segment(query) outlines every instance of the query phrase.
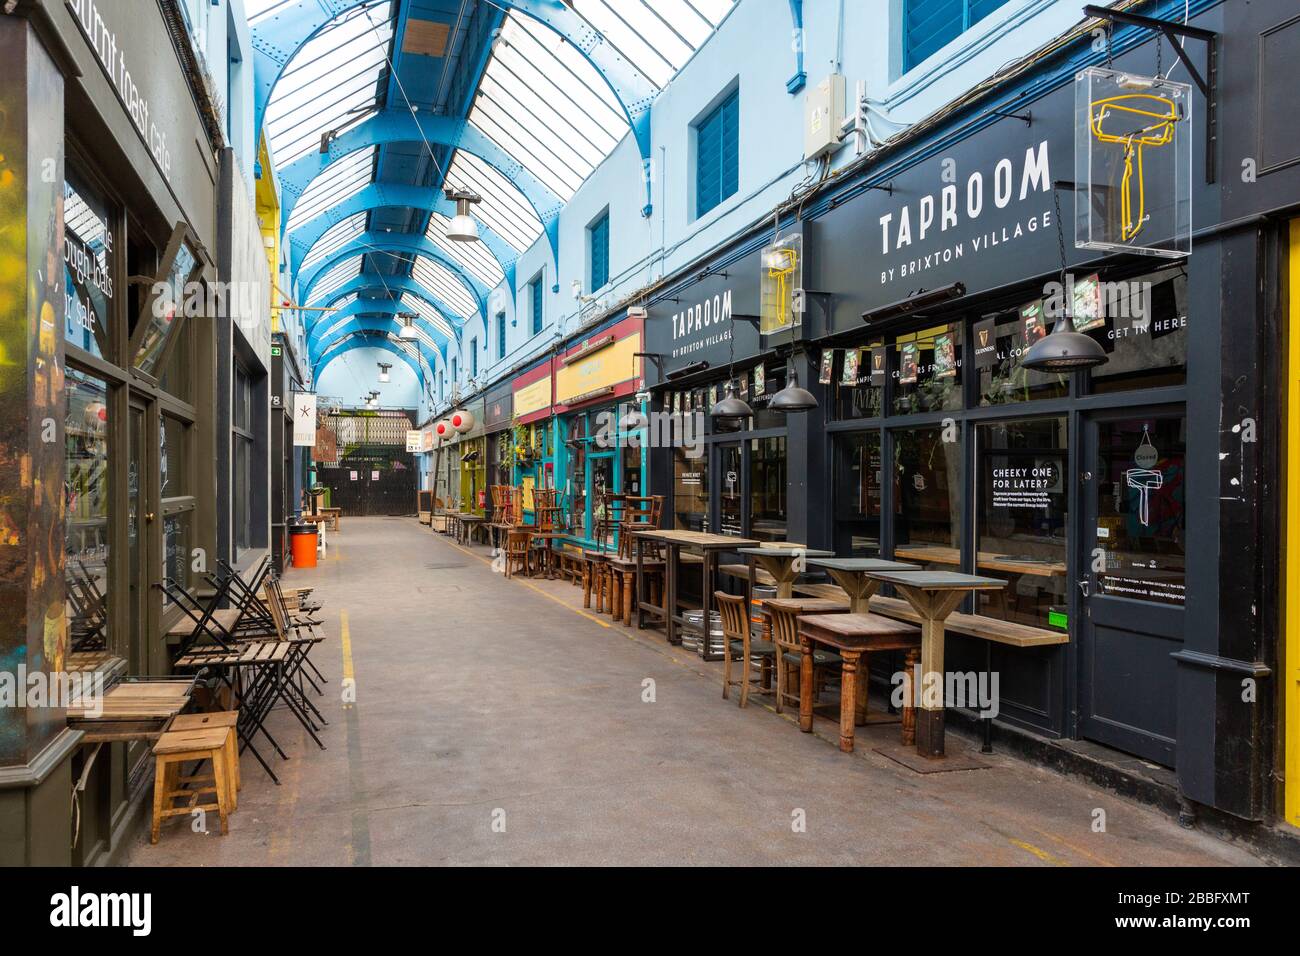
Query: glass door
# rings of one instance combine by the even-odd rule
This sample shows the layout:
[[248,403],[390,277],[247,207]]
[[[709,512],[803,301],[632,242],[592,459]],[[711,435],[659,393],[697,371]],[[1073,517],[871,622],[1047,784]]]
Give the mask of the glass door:
[[589,499],[591,506],[591,535],[596,544],[609,548],[613,546],[615,531],[613,524],[617,519],[617,509],[611,513],[606,523],[607,495],[617,494],[615,456],[611,453],[589,455],[590,490]]
[[1086,421],[1082,480],[1083,522],[1080,587],[1083,613],[1080,629],[1080,732],[1083,736],[1171,767],[1174,762],[1176,734],[1176,670],[1172,654],[1182,648],[1185,594],[1185,480],[1186,418],[1182,409],[1170,409],[1142,415],[1100,416]]
[[743,451],[741,443],[718,444],[719,465],[718,469],[719,481],[718,533],[741,538],[744,534]]
[[150,443],[146,442],[147,407],[132,400],[128,415],[127,486],[127,570],[130,626],[128,664],[130,674],[137,675],[146,673],[145,653],[152,631],[151,618],[154,604],[151,600],[149,528],[154,516],[149,510],[148,476],[152,473],[149,458]]

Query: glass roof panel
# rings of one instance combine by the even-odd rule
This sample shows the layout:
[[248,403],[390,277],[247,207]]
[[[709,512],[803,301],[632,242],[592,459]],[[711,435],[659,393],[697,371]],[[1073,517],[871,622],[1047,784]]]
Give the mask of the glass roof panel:
[[343,247],[348,242],[367,230],[368,212],[359,212],[333,225],[323,232],[310,249],[299,266],[300,269],[308,267]]
[[433,212],[425,235],[445,253],[490,288],[494,288],[504,280],[504,274],[500,265],[482,241],[466,243],[450,240],[445,236],[451,221],[447,217]]
[[378,105],[381,77],[386,74],[389,49],[392,40],[394,4],[389,0],[377,0],[340,15],[301,48],[282,72],[267,108],[266,132],[275,163],[282,168],[319,147],[322,133],[352,124]]
[[596,69],[588,60],[563,53],[570,45],[557,34],[512,12],[506,19],[500,39],[485,70],[468,120],[566,202],[601,160],[609,153],[629,128],[621,114],[614,115],[598,90],[609,87]]
[[[417,296],[407,293],[403,293],[400,298],[401,304],[410,311],[415,312],[453,341],[457,338],[454,328],[433,306]],[[417,324],[417,331],[427,336],[422,328]],[[433,343],[430,339],[428,344],[432,347]]]
[[363,256],[358,255],[337,263],[320,276],[305,305],[310,306],[316,306],[327,300],[330,295],[348,282],[358,277],[361,272]]
[[526,250],[542,234],[543,226],[531,204],[509,180],[492,166],[475,156],[458,150],[454,155],[445,177],[445,183],[449,188],[471,190],[482,196],[482,201],[474,210],[474,216],[520,253]]
[[457,318],[462,319],[474,314],[478,308],[477,303],[460,279],[442,265],[424,256],[417,256],[412,266],[412,278],[452,310]]
[[330,166],[313,180],[294,205],[286,229],[290,234],[300,226],[364,189],[373,179],[377,147],[372,146],[352,153]]

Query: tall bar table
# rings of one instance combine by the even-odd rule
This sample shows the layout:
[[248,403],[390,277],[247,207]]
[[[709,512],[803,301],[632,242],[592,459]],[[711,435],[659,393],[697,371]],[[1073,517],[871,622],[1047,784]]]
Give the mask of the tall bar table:
[[[685,623],[678,611],[678,569],[682,550],[698,551],[702,556],[702,620],[701,655],[706,660],[720,660],[722,655],[710,655],[708,651],[713,581],[717,578],[718,557],[723,552],[755,547],[759,544],[757,540],[700,532],[667,529],[635,531],[637,571],[636,604],[638,629],[643,629],[645,613],[664,620],[668,642],[673,645],[682,643],[677,629]],[[644,581],[644,546],[646,542],[657,542],[665,548],[665,607],[661,609],[645,600]]]
[[[918,710],[916,734],[917,754],[934,760],[944,756],[945,711],[944,622],[970,591],[997,590],[1008,586],[1005,580],[954,572],[923,571],[875,571],[868,574],[877,581],[894,585],[921,619],[921,673],[920,688],[921,706]],[[933,684],[937,681],[938,701],[935,707]]]
[[872,558],[843,558],[818,556],[809,558],[809,565],[826,571],[848,596],[851,614],[869,614],[869,599],[878,591],[880,582],[870,576],[870,572],[891,571],[921,571],[921,566],[912,563]]
[[737,548],[739,553],[745,556],[750,566],[749,582],[751,590],[755,583],[754,569],[757,564],[771,575],[775,581],[778,599],[789,599],[793,597],[793,584],[803,569],[798,566],[801,560],[811,564],[813,558],[833,557],[833,552],[794,546],[768,546]]

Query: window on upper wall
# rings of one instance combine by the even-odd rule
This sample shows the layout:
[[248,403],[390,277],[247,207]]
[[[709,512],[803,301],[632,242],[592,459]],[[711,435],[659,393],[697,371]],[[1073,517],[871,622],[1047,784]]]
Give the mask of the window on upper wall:
[[532,335],[538,335],[543,329],[543,302],[542,275],[538,274],[528,285],[531,316]]
[[701,217],[738,191],[739,151],[739,89],[732,92],[696,123],[696,218]]
[[477,337],[472,337],[470,343],[471,373],[470,373],[472,379],[478,375],[478,356]]
[[610,226],[608,209],[606,210],[588,227],[590,268],[590,287],[593,294],[609,282],[609,254]]
[[453,358],[451,362],[451,379],[453,386],[458,382],[458,366],[457,359]]
[[1007,0],[904,0],[903,34],[904,72],[910,70],[1007,2]]
[[497,314],[498,359],[504,359],[507,349],[507,333],[506,316],[504,312]]

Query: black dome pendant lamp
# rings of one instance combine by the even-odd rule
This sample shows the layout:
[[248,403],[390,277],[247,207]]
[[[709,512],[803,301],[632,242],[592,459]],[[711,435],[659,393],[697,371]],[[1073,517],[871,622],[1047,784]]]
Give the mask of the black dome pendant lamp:
[[819,406],[814,394],[799,385],[797,371],[791,368],[789,383],[772,398],[769,407],[774,411],[785,413],[813,410]]
[[1089,336],[1077,331],[1074,325],[1071,303],[1073,297],[1065,253],[1065,243],[1059,201],[1059,184],[1054,184],[1054,197],[1058,238],[1061,261],[1061,278],[1062,313],[1052,331],[1032,345],[1023,355],[1020,365],[1031,370],[1050,373],[1069,373],[1104,365],[1109,359],[1101,344]]

